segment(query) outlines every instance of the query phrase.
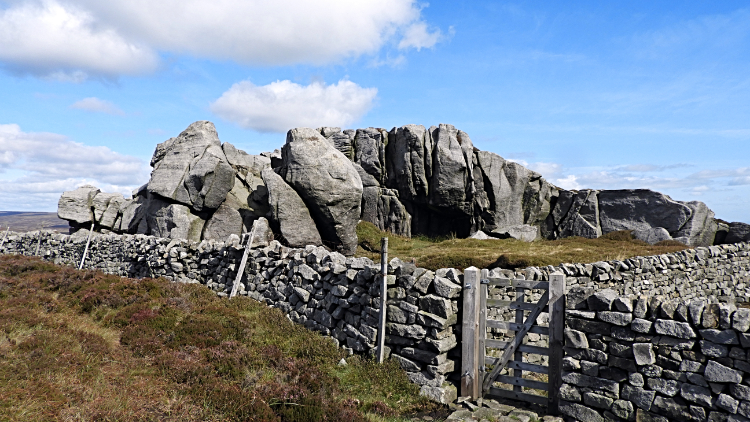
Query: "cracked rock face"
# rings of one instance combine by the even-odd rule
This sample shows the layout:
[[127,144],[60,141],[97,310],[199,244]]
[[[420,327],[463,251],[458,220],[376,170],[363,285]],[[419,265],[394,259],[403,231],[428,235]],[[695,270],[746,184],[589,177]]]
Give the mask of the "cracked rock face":
[[214,125],[207,121],[199,121],[192,124],[176,138],[172,138],[158,145],[151,161],[153,168],[148,186],[149,192],[188,206],[196,211],[218,208],[225,199],[228,192],[233,188],[235,180],[235,171],[229,163],[223,151]]

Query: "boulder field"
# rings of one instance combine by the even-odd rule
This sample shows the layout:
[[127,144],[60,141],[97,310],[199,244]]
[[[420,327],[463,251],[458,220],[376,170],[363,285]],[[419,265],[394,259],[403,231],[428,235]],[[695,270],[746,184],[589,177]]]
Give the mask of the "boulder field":
[[175,137],[157,145],[150,164],[153,169],[148,183],[135,190],[129,199],[87,185],[62,194],[58,206],[58,217],[69,221],[71,232],[92,226],[102,232],[144,234],[197,241],[205,239],[223,240],[233,234],[240,235],[257,226],[265,240],[273,236],[290,246],[322,245],[346,255],[353,255],[357,245],[356,226],[359,220],[369,221],[382,230],[405,236],[416,234],[483,238],[554,239],[575,236],[594,238],[613,231],[632,230],[636,237],[650,243],[673,239],[693,247],[750,241],[750,224],[718,221],[704,202],[682,202],[650,190],[565,190],[548,183],[541,175],[494,153],[475,149],[468,134],[448,124],[430,127],[407,125],[387,131],[383,129],[298,128],[288,131],[285,145],[279,150],[254,156],[220,141],[213,123],[199,120]]

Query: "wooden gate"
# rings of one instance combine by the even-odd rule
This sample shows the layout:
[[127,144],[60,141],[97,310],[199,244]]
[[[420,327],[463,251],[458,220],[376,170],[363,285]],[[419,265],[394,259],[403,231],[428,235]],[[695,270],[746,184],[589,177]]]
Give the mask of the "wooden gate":
[[[484,397],[520,400],[547,406],[548,414],[558,414],[563,352],[564,302],[565,276],[561,274],[551,274],[549,282],[495,277],[489,277],[489,271],[470,267],[464,272],[462,339],[462,359],[461,396]],[[505,301],[488,298],[489,288],[502,287],[515,289],[515,300]],[[488,308],[515,311],[515,321],[504,321],[488,319]],[[524,340],[530,332],[548,337],[548,347],[541,347],[524,344]],[[513,338],[508,341],[504,341],[487,338],[487,328],[504,330],[514,333]],[[524,354],[548,355],[548,365],[533,364],[524,361]],[[532,296],[526,293],[532,289],[545,291],[536,303],[525,301]],[[549,314],[549,325],[545,327],[536,323],[538,317],[546,309]],[[523,376],[524,371],[547,375],[547,381],[532,379]],[[500,357],[487,356],[487,349],[502,350]],[[547,397],[523,389],[546,390]],[[500,375],[504,367],[512,371],[512,375]],[[491,372],[485,369],[485,365],[492,366]],[[505,388],[494,383],[509,385]]]

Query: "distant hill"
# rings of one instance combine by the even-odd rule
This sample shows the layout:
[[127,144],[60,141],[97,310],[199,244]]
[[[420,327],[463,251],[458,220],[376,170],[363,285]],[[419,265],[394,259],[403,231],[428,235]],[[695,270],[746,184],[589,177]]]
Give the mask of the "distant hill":
[[63,233],[68,233],[69,226],[67,221],[58,218],[56,213],[44,212],[28,212],[6,211],[0,211],[0,229],[4,232],[9,226],[11,231],[22,232],[37,230],[43,227],[47,230],[52,230]]

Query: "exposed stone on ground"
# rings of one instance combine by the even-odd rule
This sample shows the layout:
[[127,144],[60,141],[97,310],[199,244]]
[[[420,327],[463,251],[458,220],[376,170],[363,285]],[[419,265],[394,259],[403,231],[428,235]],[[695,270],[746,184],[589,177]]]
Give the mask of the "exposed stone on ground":
[[514,239],[526,242],[532,242],[538,238],[539,227],[523,224],[514,226],[498,228],[493,230],[488,234],[499,239]]
[[633,230],[632,234],[635,239],[640,240],[646,242],[650,244],[655,244],[662,241],[668,240],[672,240],[672,237],[667,230],[661,227],[653,227],[655,228],[641,229]]

